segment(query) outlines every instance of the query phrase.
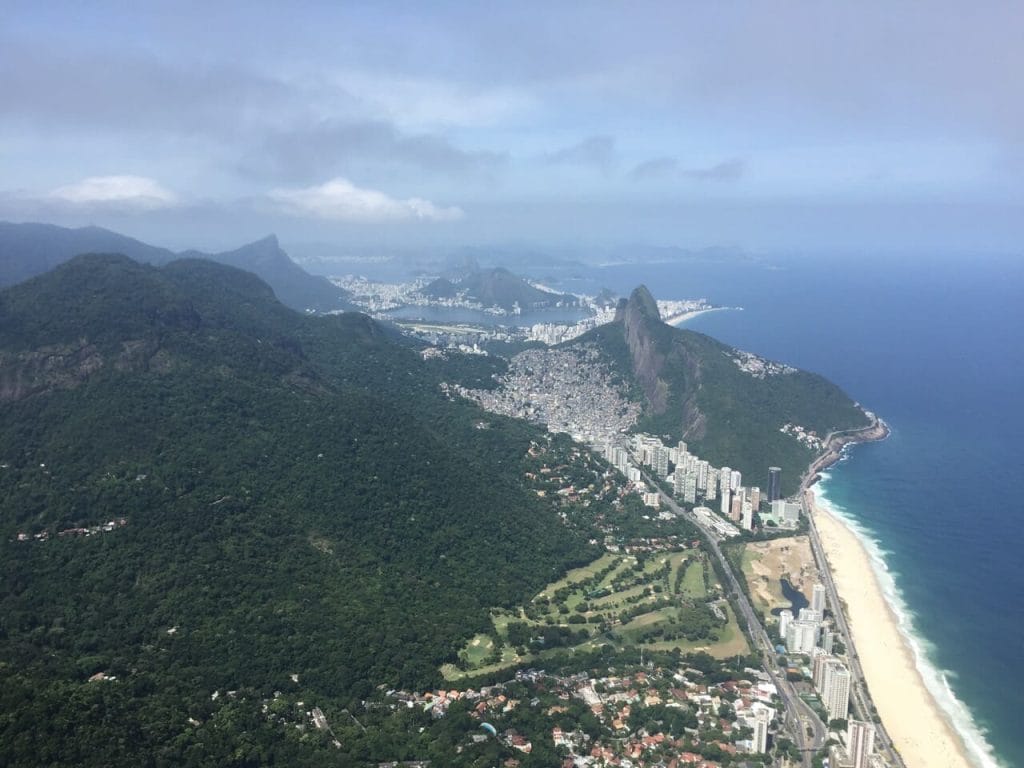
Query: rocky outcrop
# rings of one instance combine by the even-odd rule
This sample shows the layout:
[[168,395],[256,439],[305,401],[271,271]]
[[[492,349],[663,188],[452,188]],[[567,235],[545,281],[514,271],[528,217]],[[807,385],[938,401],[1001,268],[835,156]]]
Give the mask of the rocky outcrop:
[[168,353],[157,348],[155,342],[148,340],[130,340],[122,342],[120,350],[113,354],[105,354],[94,344],[83,338],[73,343],[47,346],[33,350],[14,353],[0,351],[0,402],[10,402],[57,390],[74,389],[106,366],[111,364],[117,371],[144,370],[166,373],[173,369],[173,359]]
[[615,321],[623,324],[624,337],[631,356],[635,376],[647,400],[650,411],[657,414],[663,413],[668,405],[669,385],[661,376],[666,359],[667,350],[661,348],[657,326],[661,324],[660,314],[655,300],[645,286],[638,286],[627,300],[622,301],[617,309]]
[[104,365],[104,359],[95,346],[83,339],[76,344],[58,345],[15,354],[0,353],[0,402],[20,400],[31,395],[55,389],[70,389],[79,385],[90,375]]

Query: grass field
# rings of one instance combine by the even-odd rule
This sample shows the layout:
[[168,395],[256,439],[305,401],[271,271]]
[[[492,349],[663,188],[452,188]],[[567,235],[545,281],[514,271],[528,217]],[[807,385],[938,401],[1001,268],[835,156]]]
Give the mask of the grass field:
[[[548,627],[557,627],[577,633],[575,649],[585,649],[607,642],[625,646],[641,646],[661,650],[677,648],[683,651],[704,650],[716,656],[725,657],[745,652],[748,646],[731,612],[724,626],[707,625],[718,639],[687,640],[684,634],[705,631],[680,623],[696,609],[710,615],[702,604],[720,594],[720,588],[707,564],[706,554],[698,550],[674,550],[648,554],[642,561],[631,555],[607,553],[588,565],[574,569],[558,580],[546,586],[529,604],[514,611],[497,610],[492,613],[493,633],[475,635],[459,653],[460,665],[445,665],[441,671],[447,680],[492,672],[521,663],[535,663],[566,647],[547,648],[535,641],[528,646],[512,647],[507,643],[509,623],[521,622],[535,628],[537,637]],[[495,641],[502,643],[501,660],[495,664],[493,654]],[[588,639],[580,641],[581,631]],[[663,640],[666,635],[679,639]],[[675,589],[680,573],[679,588]]]

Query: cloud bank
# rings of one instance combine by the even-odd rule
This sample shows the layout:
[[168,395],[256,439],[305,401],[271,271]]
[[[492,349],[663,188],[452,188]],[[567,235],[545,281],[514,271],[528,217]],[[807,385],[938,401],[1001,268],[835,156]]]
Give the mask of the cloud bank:
[[346,179],[338,177],[323,184],[304,188],[276,189],[268,193],[268,198],[284,213],[291,215],[337,221],[358,222],[374,222],[412,220],[431,221],[454,221],[463,218],[464,212],[458,207],[442,207],[422,198],[397,199],[379,191],[358,187]]
[[105,206],[137,208],[144,210],[153,210],[176,206],[179,201],[177,195],[150,178],[131,175],[111,175],[90,177],[75,183],[59,187],[49,192],[47,200],[79,206]]

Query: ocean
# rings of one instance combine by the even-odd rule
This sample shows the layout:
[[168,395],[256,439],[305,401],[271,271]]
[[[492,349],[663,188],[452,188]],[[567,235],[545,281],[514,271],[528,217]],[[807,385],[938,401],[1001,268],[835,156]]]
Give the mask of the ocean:
[[743,311],[712,312],[695,318],[685,326],[764,356],[822,373],[888,422],[893,432],[886,441],[854,447],[827,475],[819,489],[822,499],[853,525],[873,553],[889,597],[919,655],[919,668],[979,766],[1024,766],[1024,584],[1024,402],[1024,264],[1011,258],[789,258],[740,263],[696,261],[654,265],[605,267],[587,276],[595,287],[606,286],[624,295],[642,281],[660,299],[705,298],[716,304],[743,306]]

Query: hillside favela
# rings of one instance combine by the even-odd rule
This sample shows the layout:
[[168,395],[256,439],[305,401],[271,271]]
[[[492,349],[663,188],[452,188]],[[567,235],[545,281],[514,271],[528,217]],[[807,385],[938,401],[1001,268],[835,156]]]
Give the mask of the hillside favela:
[[0,766],[335,766],[347,768],[1003,768],[1024,764],[1019,551],[1024,542],[1009,489],[1021,478],[1024,296],[1024,188],[1017,167],[1024,101],[1004,76],[1021,57],[1016,8],[914,7],[666,3],[497,6],[408,4],[194,5],[12,4],[0,33],[0,561]]

